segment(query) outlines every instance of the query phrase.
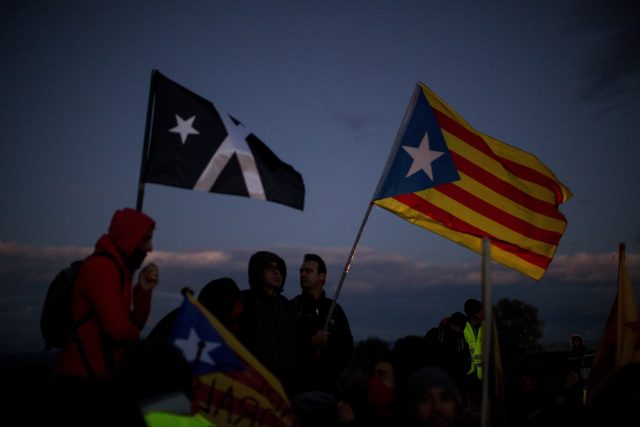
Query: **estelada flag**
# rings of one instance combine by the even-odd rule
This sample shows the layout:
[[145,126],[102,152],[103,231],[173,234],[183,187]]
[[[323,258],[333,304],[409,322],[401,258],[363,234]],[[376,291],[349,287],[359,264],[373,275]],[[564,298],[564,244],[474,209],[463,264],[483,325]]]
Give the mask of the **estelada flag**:
[[302,210],[304,206],[305,189],[302,177],[293,167],[283,162],[257,137],[235,118],[228,114],[219,112],[210,101],[174,82],[155,70],[152,75],[150,102],[151,123],[146,161],[141,181],[183,188],[255,198],[279,203]]
[[492,244],[491,258],[536,280],[540,279],[551,262],[567,225],[565,217],[557,207],[571,197],[571,191],[559,181],[551,170],[535,156],[475,130],[457,113],[422,83],[418,83],[402,123],[373,200],[375,204],[422,228],[432,231],[481,254],[483,237],[487,237]]
[[219,426],[231,425],[241,427],[288,427],[296,425],[293,409],[281,384],[221,323],[188,292],[184,292],[185,298],[180,308],[170,340],[180,349],[191,366],[196,384],[193,399],[199,413],[212,421]]

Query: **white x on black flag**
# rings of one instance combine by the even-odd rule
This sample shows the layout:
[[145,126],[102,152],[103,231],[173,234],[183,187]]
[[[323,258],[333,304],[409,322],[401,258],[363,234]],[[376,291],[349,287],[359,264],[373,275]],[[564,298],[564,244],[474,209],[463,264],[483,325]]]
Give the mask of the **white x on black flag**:
[[243,196],[276,202],[302,210],[304,206],[305,187],[301,176],[294,168],[280,160],[265,144],[230,115],[218,112],[211,102],[167,78],[157,71],[153,75],[153,117],[151,125],[149,147],[144,182],[154,183],[177,187]]

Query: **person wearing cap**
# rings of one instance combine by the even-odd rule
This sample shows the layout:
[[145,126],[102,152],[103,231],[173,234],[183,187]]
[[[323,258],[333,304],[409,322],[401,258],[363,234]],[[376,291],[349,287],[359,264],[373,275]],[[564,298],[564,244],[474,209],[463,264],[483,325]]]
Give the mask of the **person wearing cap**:
[[478,299],[468,299],[464,305],[464,310],[467,317],[467,322],[464,329],[464,337],[468,344],[471,357],[471,366],[467,374],[470,379],[482,380],[483,376],[482,363],[482,323],[484,319],[483,305]]
[[289,397],[293,397],[298,391],[298,345],[296,340],[294,315],[287,299],[282,293],[287,273],[286,265],[283,259],[276,254],[268,251],[258,251],[250,257],[248,269],[249,284],[250,288],[242,290],[240,295],[243,311],[238,321],[238,329],[237,336],[244,345],[270,372],[278,378]]

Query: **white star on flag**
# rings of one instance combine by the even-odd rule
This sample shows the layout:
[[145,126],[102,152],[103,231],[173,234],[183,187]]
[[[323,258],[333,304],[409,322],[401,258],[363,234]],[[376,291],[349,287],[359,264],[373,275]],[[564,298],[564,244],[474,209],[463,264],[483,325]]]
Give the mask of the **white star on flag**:
[[182,144],[184,144],[189,135],[193,134],[194,135],[198,135],[199,133],[193,126],[193,121],[194,123],[195,115],[186,120],[182,119],[177,113],[176,116],[176,121],[177,125],[173,128],[169,130],[169,132],[178,133],[180,134]]
[[235,153],[239,162],[243,177],[250,197],[258,199],[266,200],[266,196],[254,157],[246,141],[247,136],[251,133],[241,123],[237,124],[226,114],[220,115],[228,134],[225,139],[209,162],[196,183],[193,188],[197,190],[209,191],[216,181],[224,168]]
[[192,362],[196,361],[198,357],[198,353],[201,345],[203,346],[200,355],[199,361],[212,365],[216,364],[214,360],[208,355],[211,351],[221,346],[221,344],[217,342],[208,342],[200,338],[194,328],[190,328],[188,339],[177,339],[174,341],[175,345],[182,349],[184,355],[188,362]]
[[421,170],[425,172],[429,178],[433,181],[432,162],[444,154],[444,152],[434,151],[430,150],[428,133],[426,131],[419,146],[420,147],[403,146],[404,150],[414,159],[406,177],[408,177]]

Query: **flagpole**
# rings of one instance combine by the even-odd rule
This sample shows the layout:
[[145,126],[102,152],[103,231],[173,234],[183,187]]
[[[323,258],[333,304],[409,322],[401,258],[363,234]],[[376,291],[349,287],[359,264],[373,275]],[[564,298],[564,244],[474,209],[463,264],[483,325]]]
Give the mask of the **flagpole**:
[[626,243],[620,243],[619,246],[618,280],[616,300],[616,344],[615,363],[616,367],[622,367],[622,341],[620,338],[622,335],[623,313],[623,307],[621,294],[622,294],[621,284],[624,280],[622,277],[626,263]]
[[326,332],[328,328],[333,312],[343,284],[347,274],[349,270],[358,244],[361,237],[362,233],[371,211],[374,204],[372,199],[370,202],[352,247],[348,258],[343,269],[343,271],[336,289],[325,323],[323,330]]
[[401,124],[386,162],[381,176],[375,190],[357,234],[349,256],[346,262],[327,316],[323,330],[326,332],[332,315],[345,278],[350,268],[355,252],[357,246],[361,237],[364,228],[373,207],[375,198],[384,182],[399,146],[406,128],[420,90],[418,84],[413,92],[411,100],[404,114]]
[[136,211],[142,211],[144,192],[144,182],[146,175],[147,157],[149,146],[149,135],[151,126],[153,111],[156,75],[158,71],[156,68],[152,70],[148,102],[147,116],[145,128],[143,147],[138,188],[136,207]]
[[485,237],[482,241],[482,281],[483,303],[484,318],[482,327],[483,331],[483,335],[481,345],[483,359],[482,364],[483,373],[482,384],[481,417],[481,427],[489,427],[491,424],[489,394],[489,380],[491,376],[490,371],[491,367],[490,362],[492,348],[491,344],[493,339],[492,335],[493,331],[492,308],[492,293],[489,272],[489,268],[491,256],[491,249],[490,240]]

